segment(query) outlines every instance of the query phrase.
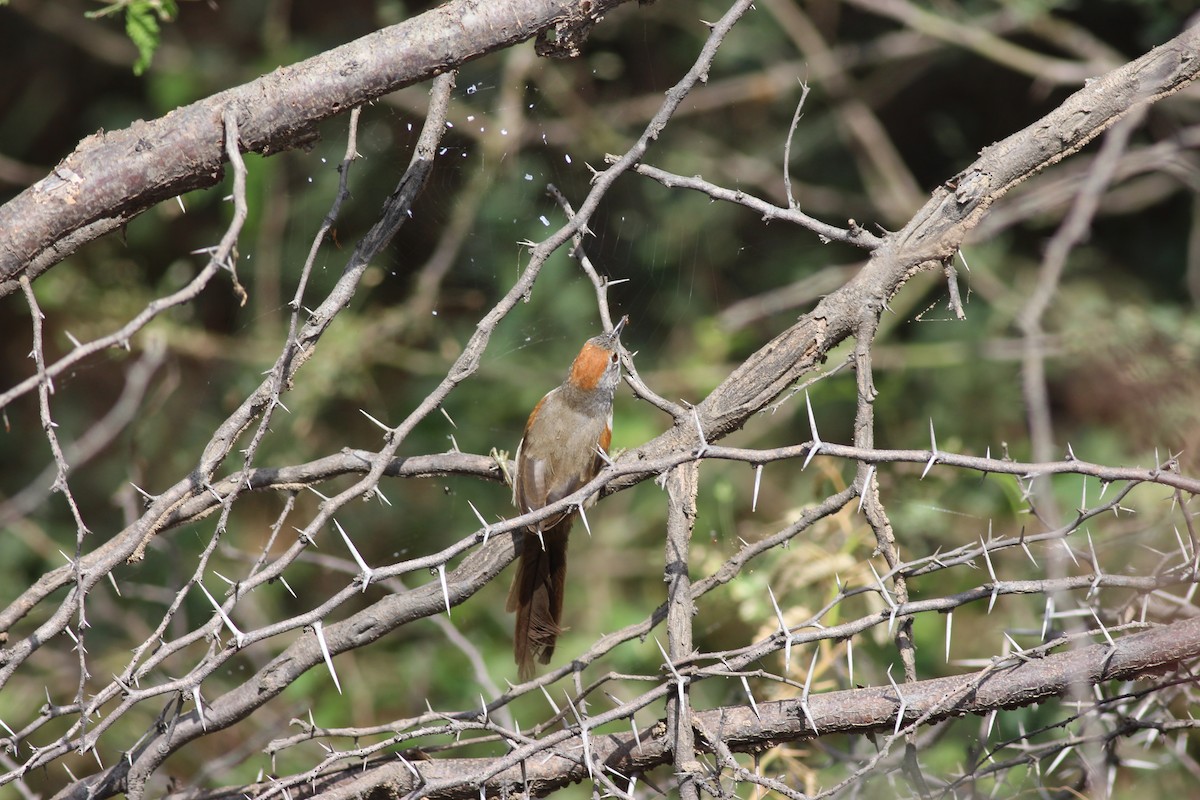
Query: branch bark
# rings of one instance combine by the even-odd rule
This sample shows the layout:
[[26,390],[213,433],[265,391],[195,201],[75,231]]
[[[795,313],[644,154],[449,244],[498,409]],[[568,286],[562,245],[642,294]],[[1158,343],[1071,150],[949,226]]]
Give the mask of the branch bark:
[[35,277],[93,238],[113,230],[154,205],[188,191],[215,185],[223,178],[222,115],[230,107],[236,111],[242,151],[267,155],[311,144],[319,122],[408,85],[421,82],[491,52],[522,42],[548,29],[586,28],[624,0],[496,0],[492,2],[453,0],[419,16],[174,111],[156,120],[136,122],[124,130],[97,133],[87,138],[46,177],[0,208],[0,298],[16,290],[19,273]]
[[[923,717],[930,723],[951,717],[1028,706],[1064,695],[1075,685],[1093,686],[1113,680],[1133,680],[1168,673],[1200,655],[1200,617],[1117,639],[1113,645],[1101,644],[1037,658],[1011,658],[1011,663],[970,674],[902,684],[904,720],[910,722]],[[354,765],[331,773],[312,783],[291,788],[292,797],[351,798],[355,797],[402,798],[428,784],[439,784],[453,776],[489,774],[490,758],[450,759],[401,763],[393,755],[366,766]],[[698,730],[706,731],[732,752],[747,752],[815,736],[798,699],[757,703],[756,711],[746,704],[694,712]],[[807,703],[820,734],[892,733],[901,701],[891,685],[809,695]],[[501,796],[529,785],[540,794],[588,779],[587,767],[557,758],[527,760],[524,764],[491,775],[481,785],[470,782],[421,796],[445,799],[479,797],[481,792]],[[672,762],[672,740],[661,722],[640,732],[591,737],[592,762],[613,773],[630,776]],[[191,790],[168,795],[169,800],[213,800],[256,795],[271,785],[260,784],[216,791]],[[713,753],[714,744],[697,734],[697,749]],[[565,746],[579,748],[579,742],[568,742]]]
[[[979,159],[938,188],[904,228],[888,235],[873,251],[868,264],[840,289],[826,296],[817,307],[748,358],[696,407],[699,423],[710,443],[737,430],[807,372],[824,362],[829,352],[853,333],[868,316],[878,316],[903,285],[921,270],[938,266],[955,255],[968,233],[980,223],[993,203],[1025,179],[1075,153],[1134,108],[1150,104],[1183,88],[1200,76],[1200,26],[1194,26],[1163,45],[1089,83],[1040,120],[983,150]],[[625,458],[652,460],[697,443],[694,423],[689,416],[652,441],[630,452]]]

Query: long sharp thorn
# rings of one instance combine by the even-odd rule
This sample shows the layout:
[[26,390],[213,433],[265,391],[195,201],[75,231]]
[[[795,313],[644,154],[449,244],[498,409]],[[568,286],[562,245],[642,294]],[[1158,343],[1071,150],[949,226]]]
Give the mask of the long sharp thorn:
[[202,730],[207,732],[207,724],[204,713],[204,710],[200,693],[200,688],[198,684],[192,688],[192,692],[198,716],[202,724]]
[[780,628],[780,632],[785,636],[785,676],[790,670],[790,658],[791,654],[792,638],[787,625],[783,614],[768,583],[768,593],[775,611]]
[[932,418],[930,418],[929,422],[931,441],[931,456],[920,477],[921,481],[926,476],[938,458],[939,452],[937,446],[935,433]]
[[1068,746],[1062,749],[1046,770],[1044,774],[1048,775],[1054,771],[1061,763],[1070,752],[1074,749],[1073,746]]
[[1089,607],[1088,609],[1095,620],[1107,642],[1110,648],[1114,648],[1116,647],[1115,643],[1103,622],[1102,622],[1093,608]]
[[1025,553],[1036,569],[1038,564],[1031,552],[1025,539],[1025,528],[1023,527],[1020,535],[1019,542]]
[[991,596],[989,601],[988,612],[990,614],[994,606],[999,587],[998,582],[990,557],[990,553],[988,547],[981,536],[980,541],[985,559],[991,582],[992,588]]
[[614,466],[614,462],[605,449],[597,445],[595,448],[595,454],[605,462],[606,466],[610,467]]
[[1098,562],[1098,559],[1092,538],[1090,534],[1090,529],[1086,533],[1094,573],[1098,575],[1102,574],[1102,571]]
[[848,673],[848,678],[851,689],[854,687],[854,682],[853,675],[854,671],[853,652],[853,639],[847,639],[847,651]]
[[335,526],[341,535],[359,568],[363,584],[362,591],[365,592],[373,577],[373,572],[368,566],[344,529],[338,521],[334,519]]
[[665,664],[676,680],[679,706],[682,710],[685,700],[684,694],[685,684],[685,678],[678,673],[658,638],[655,636],[655,641],[664,659]]
[[540,687],[543,694],[554,713],[556,717],[561,714],[561,710],[552,698],[544,686]]
[[807,411],[812,439],[812,445],[802,466],[802,471],[807,467],[813,458],[820,450],[823,443],[820,438],[818,433],[814,415],[808,391],[805,391]]
[[226,613],[209,592],[202,582],[197,581],[197,585],[202,591],[230,631],[234,636],[237,648],[240,648],[243,644],[246,636],[237,627]]
[[483,543],[486,544],[489,538],[491,531],[491,526],[486,521],[478,510],[469,499],[468,504],[474,514],[477,518],[484,530],[484,534]]
[[890,663],[887,672],[887,677],[899,700],[899,707],[897,711],[897,717],[893,735],[894,736],[898,735],[899,731],[902,727],[903,719],[906,709],[907,702],[891,674],[892,665]]
[[753,695],[747,679],[743,674],[740,678],[743,688],[748,698],[751,708],[757,719],[761,720],[761,715],[758,709],[757,704]]
[[806,698],[810,695],[811,685],[819,654],[819,645],[814,648],[814,653],[806,677],[802,693],[802,697]]
[[338,693],[342,695],[342,690],[339,679],[333,664],[331,655],[324,635],[322,622],[319,619],[312,624],[314,629],[323,658],[334,682]]
[[415,779],[419,781],[421,777],[414,765],[401,753],[397,752],[397,757],[407,769],[408,769]]
[[1177,543],[1181,551],[1183,563],[1190,561],[1190,557],[1179,530],[1178,526],[1174,526],[1174,531],[1177,541]]
[[1078,560],[1075,555],[1072,549],[1065,539],[1060,539],[1059,541],[1064,548],[1074,564],[1078,567]]
[[755,466],[755,475],[753,488],[752,505],[752,513],[756,512],[757,503],[761,482],[763,468],[763,464],[760,463]]
[[447,581],[445,571],[445,563],[439,564],[437,568],[447,612],[448,618],[451,614],[451,607]]
[[1048,596],[1043,617],[1043,622],[1041,632],[1041,641],[1045,642],[1049,628],[1050,621],[1054,614],[1054,602],[1052,597]]
[[868,565],[872,572],[877,582],[881,594],[885,600],[892,609],[896,609],[896,604],[888,592],[879,574],[872,563],[868,561]]
[[363,409],[359,409],[361,414],[380,428],[387,433],[390,433],[392,429],[387,425],[370,414]]
[[812,680],[815,670],[819,653],[819,644],[814,650],[813,658],[809,667],[801,697],[801,707],[810,726],[811,726],[815,735],[820,732],[811,713],[808,702]]
[[784,616],[769,584],[767,586],[769,597],[777,617],[781,632],[787,633],[788,627],[785,621]]
[[869,465],[863,481],[862,489],[860,493],[857,511],[862,512],[865,499],[873,478],[876,467],[874,464]]
[[568,694],[566,697],[569,707],[579,726],[583,752],[583,758],[589,774],[589,778],[594,779],[587,724],[580,714],[571,698]]

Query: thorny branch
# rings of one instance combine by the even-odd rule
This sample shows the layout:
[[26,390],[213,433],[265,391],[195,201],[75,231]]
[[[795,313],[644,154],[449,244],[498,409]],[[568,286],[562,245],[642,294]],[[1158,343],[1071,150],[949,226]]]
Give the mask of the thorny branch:
[[[55,378],[107,348],[124,347],[170,308],[193,301],[222,269],[234,274],[237,240],[246,210],[241,106],[222,108],[225,155],[233,169],[235,218],[197,277],[180,291],[151,302],[120,329],[46,362],[36,293],[27,274],[18,279],[32,315],[34,373],[0,394],[0,407],[34,391],[54,461],[53,490],[67,498],[78,528],[75,552],[66,566],[47,573],[0,613],[2,632],[47,605],[37,629],[0,652],[0,686],[63,633],[74,641],[80,678],[76,697],[8,730],[2,784],[21,784],[22,776],[78,752],[99,756],[104,734],[135,709],[159,708],[152,726],[113,763],[67,785],[62,797],[142,796],[167,757],[196,740],[237,724],[311,669],[415,620],[435,617],[472,597],[512,560],[512,531],[606,493],[661,475],[668,490],[667,600],[643,619],[599,638],[589,649],[525,685],[490,690],[477,709],[434,710],[367,728],[323,728],[311,723],[267,747],[274,755],[313,741],[356,740],[350,749],[332,747],[307,771],[227,791],[183,790],[176,797],[351,795],[372,790],[436,797],[466,797],[517,790],[538,794],[585,779],[614,796],[635,797],[638,777],[659,764],[672,764],[672,786],[688,797],[731,795],[744,780],[788,796],[804,796],[781,781],[749,769],[734,754],[832,733],[887,733],[880,749],[821,797],[881,770],[924,784],[914,744],[921,729],[957,715],[989,713],[1073,693],[1084,715],[1100,720],[1084,736],[1035,746],[1016,736],[996,745],[994,753],[1027,750],[1023,757],[1060,760],[1074,747],[1189,730],[1189,719],[1141,720],[1154,694],[1194,682],[1187,665],[1200,656],[1200,608],[1193,602],[1200,566],[1189,499],[1200,487],[1172,458],[1155,457],[1153,467],[1117,467],[1043,453],[1030,462],[941,451],[931,422],[929,450],[876,449],[872,349],[885,306],[917,271],[944,268],[996,200],[1029,175],[1074,153],[1094,137],[1194,79],[1200,66],[1197,29],[1094,81],[1037,124],[992,147],[945,186],[898,233],[874,235],[851,220],[845,228],[707,181],[671,174],[642,162],[683,101],[706,77],[720,44],[752,3],[740,0],[713,27],[691,70],[667,95],[637,141],[599,173],[577,211],[558,193],[570,221],[543,242],[529,244],[530,261],[506,294],[490,310],[437,387],[398,424],[381,423],[385,444],[284,467],[258,467],[255,457],[284,394],[358,287],[364,270],[404,222],[430,171],[444,127],[454,73],[435,80],[424,129],[408,169],[329,294],[309,312],[306,297],[315,258],[348,196],[359,112],[354,110],[338,193],[313,242],[293,299],[287,339],[267,376],[217,428],[191,474],[152,498],[137,521],[88,550],[85,523],[70,495],[68,472],[86,460],[87,447],[59,445],[50,402]],[[531,291],[547,258],[569,241],[596,290],[601,318],[608,321],[607,288],[583,251],[589,220],[615,180],[630,172],[733,203],[872,253],[865,268],[746,361],[701,403],[689,409],[658,396],[627,359],[636,393],[672,417],[670,430],[622,457],[579,492],[539,511],[485,526],[443,549],[371,568],[354,549],[349,501],[379,495],[382,478],[455,474],[502,481],[498,459],[456,452],[397,457],[412,430],[475,372],[495,326]],[[1099,499],[1083,498],[1073,514],[1036,532],[981,533],[965,522],[960,548],[906,557],[882,498],[880,470],[907,465],[1012,477],[1023,500],[1033,497],[1035,481],[1066,474],[1095,479]],[[861,510],[883,564],[844,583],[824,606],[797,621],[776,604],[779,627],[729,651],[696,651],[693,618],[709,613],[712,594],[764,556]],[[693,577],[689,554],[701,460],[738,460],[761,472],[819,459],[856,464],[855,479]],[[180,583],[161,621],[111,682],[94,683],[86,659],[87,593],[128,559],[136,562],[154,537],[218,512],[218,519],[192,573]],[[730,448],[715,443],[763,411],[851,336],[858,397],[852,446],[823,441],[810,405],[811,440],[773,449]],[[913,620],[944,615],[948,653],[955,609],[1023,596],[1048,597],[1036,642],[1022,649],[1010,635],[1005,652],[973,674],[922,681],[913,656]],[[1128,575],[1099,554],[1086,523],[1121,514],[1130,492],[1155,485],[1172,490],[1189,536],[1155,542],[1155,569]],[[303,613],[238,629],[239,602],[313,554],[312,545],[338,521],[353,559],[322,556],[344,585]],[[208,557],[220,548],[234,505],[253,492],[276,492],[287,498],[266,543],[223,597],[210,595]],[[894,636],[904,681],[866,688],[811,692],[819,654],[844,654],[848,686],[855,685],[851,642],[873,631]],[[644,647],[665,620],[668,638],[659,674],[591,673],[622,643]],[[570,676],[575,686],[547,720],[523,731],[513,719],[512,702]],[[272,548],[297,513],[293,499],[347,475],[354,483],[323,502],[281,551]],[[1030,545],[1057,548],[1074,568],[1036,580],[1005,577],[1025,557],[1037,567]],[[255,658],[253,674],[225,694],[204,698],[202,684],[241,654]],[[693,707],[692,689],[726,683],[746,698],[740,705],[704,710]],[[215,612],[189,629],[170,624],[195,587],[211,600]],[[980,580],[928,597],[909,589],[973,565]],[[949,37],[908,3],[859,3]],[[482,685],[491,681],[474,645],[443,619],[445,634],[473,659]],[[803,683],[791,675],[793,648],[810,648],[813,660]],[[502,755],[473,759],[453,757],[456,747],[492,743]],[[634,713],[662,707],[667,726],[639,728]],[[374,585],[390,592],[356,611],[349,603]],[[439,577],[410,589],[399,577],[430,569]],[[242,467],[223,477],[216,471],[241,444]],[[167,672],[167,660],[202,650],[186,670]],[[1111,685],[1165,672],[1150,689]],[[764,686],[794,692],[784,701],[756,697]],[[1116,166],[1101,159],[1092,179],[1100,187]],[[603,692],[613,705],[597,714],[586,702]],[[136,399],[147,380],[134,368],[128,381]],[[1037,307],[1031,305],[1028,334],[1038,335]],[[997,44],[983,36],[967,43],[982,50]],[[910,745],[901,757],[890,750],[901,739]],[[26,513],[11,500],[0,512]],[[619,723],[631,732],[600,730]]]

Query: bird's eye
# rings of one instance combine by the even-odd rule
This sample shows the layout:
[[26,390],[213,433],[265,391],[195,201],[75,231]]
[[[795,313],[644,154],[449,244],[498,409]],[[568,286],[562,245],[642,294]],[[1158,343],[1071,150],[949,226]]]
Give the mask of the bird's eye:
[[617,352],[613,352],[610,356],[611,363],[616,364],[619,360],[619,355]]

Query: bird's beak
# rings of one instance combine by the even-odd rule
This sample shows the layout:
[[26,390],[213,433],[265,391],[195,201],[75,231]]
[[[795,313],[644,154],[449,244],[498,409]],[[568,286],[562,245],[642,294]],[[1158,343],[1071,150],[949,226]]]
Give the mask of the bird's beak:
[[629,320],[628,315],[624,315],[614,326],[612,330],[607,336],[613,341],[616,341],[619,337],[623,329]]

